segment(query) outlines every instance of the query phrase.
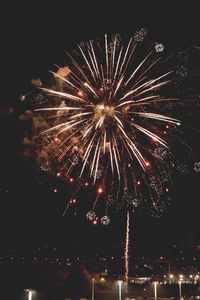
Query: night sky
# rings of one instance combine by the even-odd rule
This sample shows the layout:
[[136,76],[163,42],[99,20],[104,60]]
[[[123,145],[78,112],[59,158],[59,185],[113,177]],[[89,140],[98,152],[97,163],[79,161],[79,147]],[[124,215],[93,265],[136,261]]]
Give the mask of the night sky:
[[[108,5],[100,1],[91,1],[91,6],[85,1],[68,5],[48,4],[43,6],[35,1],[27,1],[25,6],[21,4],[14,7],[6,7],[1,10],[2,16],[1,21],[1,80],[0,97],[1,113],[0,130],[1,134],[0,159],[0,177],[0,241],[3,248],[11,246],[25,249],[27,244],[47,243],[60,245],[69,249],[72,245],[81,251],[89,251],[95,253],[100,245],[105,245],[104,250],[112,252],[113,248],[120,244],[124,237],[125,219],[123,212],[116,213],[110,227],[91,227],[82,215],[75,217],[62,217],[62,201],[64,194],[53,194],[46,185],[42,186],[38,184],[33,164],[19,156],[22,138],[22,129],[18,123],[17,116],[24,108],[19,99],[19,95],[28,89],[30,80],[34,77],[41,77],[45,75],[54,63],[61,63],[67,49],[72,49],[77,42],[91,38],[100,37],[105,33],[120,33],[126,37],[143,27],[149,30],[154,40],[162,41],[172,52],[193,46],[200,46],[200,25],[199,10],[188,2],[188,7],[177,2],[175,7],[173,2],[165,1],[158,6],[155,4],[146,6],[145,1],[137,5],[127,6],[125,1],[119,1],[119,4]],[[133,221],[131,235],[134,246],[140,252],[154,249],[163,249],[174,243],[187,243],[196,240],[200,240],[199,213],[200,177],[199,173],[191,173],[175,178],[175,184],[172,193],[172,204],[167,214],[158,220],[154,220],[144,213],[138,213],[130,217]],[[4,111],[7,106],[15,108],[15,113],[11,115]]]

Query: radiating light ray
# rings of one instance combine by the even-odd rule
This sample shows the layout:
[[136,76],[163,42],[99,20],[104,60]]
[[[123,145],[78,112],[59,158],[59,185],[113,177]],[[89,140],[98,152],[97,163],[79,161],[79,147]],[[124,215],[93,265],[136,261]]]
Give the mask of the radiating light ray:
[[141,73],[141,75],[139,75],[138,79],[135,81],[133,87],[137,85],[140,81],[145,79],[146,77],[147,76],[144,77],[145,74],[154,66],[160,61],[160,58],[156,59],[151,65],[150,63],[150,66],[145,69],[144,72]]
[[88,90],[89,88],[91,92],[98,98],[98,96],[94,89],[93,90],[92,86],[87,83],[84,83],[84,86],[88,88]]
[[150,88],[142,91],[138,94],[137,95],[137,96],[141,96],[140,95],[158,87],[162,87],[160,86],[164,85],[170,81],[167,81],[159,83],[158,84],[153,86],[153,85],[156,81],[158,81],[163,78],[170,74],[172,72],[167,72],[167,73],[153,80],[148,81],[144,83],[138,87],[130,91],[122,97],[119,101],[120,101],[135,93],[139,90],[143,88],[144,87],[149,87],[147,86],[152,85]]
[[98,64],[95,54],[92,42],[90,39],[90,44],[92,51],[93,56],[96,67],[97,74],[100,79],[100,73]]
[[84,120],[81,120],[77,122],[75,122],[71,124],[66,126],[61,130],[57,133],[57,136],[64,132],[65,131],[66,131],[72,128],[73,127],[78,125],[84,122],[85,120],[86,122],[86,119],[82,119]]
[[114,117],[117,121],[120,126],[121,124],[122,129],[124,126],[122,122],[121,122],[117,116],[114,116]]
[[119,89],[122,82],[124,78],[123,75],[118,82],[118,83],[114,92],[113,97],[115,96],[118,90]]
[[123,134],[125,138],[125,140],[127,144],[131,150],[134,155],[137,159],[143,169],[144,171],[145,169],[145,161],[141,153],[140,152],[129,137],[127,135],[123,129],[123,127],[122,129],[119,125],[119,127]]
[[94,154],[93,158],[92,163],[90,174],[90,178],[92,175],[92,174],[94,167],[96,159],[98,149],[100,141],[100,136],[96,145]]
[[92,75],[94,80],[96,81],[96,78],[92,69],[92,67],[91,67],[89,62],[84,53],[81,47],[78,45],[79,49],[80,50],[87,65]]
[[85,138],[92,129],[94,126],[93,125],[89,127],[83,135],[82,140]]
[[151,87],[140,92],[137,96],[139,96],[143,94],[153,90],[159,88],[164,85],[168,84],[170,81],[171,80],[167,80],[167,81],[162,82],[155,85]]
[[101,122],[104,117],[102,115],[96,124],[95,128],[96,130],[99,126],[100,127]]
[[69,140],[79,132],[79,130],[77,130],[75,131],[65,139],[63,141],[57,148],[57,149],[61,147]]
[[150,100],[154,99],[154,100],[158,98],[160,99],[160,96],[147,96],[149,97],[142,98],[138,100],[133,100],[125,101],[117,105],[116,107],[121,107],[127,105],[132,105],[130,104],[134,105],[139,102],[141,102],[146,101],[146,102]]
[[59,111],[67,110],[65,111],[74,110],[83,110],[85,109],[76,107],[72,107],[68,106],[70,107],[65,106],[65,107],[48,108],[35,109],[35,111],[58,111],[61,110]]
[[97,176],[97,172],[99,165],[99,160],[101,148],[99,146],[98,151],[96,162],[95,173],[93,183],[97,182],[96,181]]
[[138,66],[133,72],[129,78],[125,83],[126,86],[129,82],[134,76],[142,66],[145,62],[150,56],[152,53],[151,51]]
[[83,161],[84,161],[80,174],[79,178],[80,177],[81,177],[85,168],[85,166],[87,162],[89,156],[92,149],[92,147],[95,136],[96,133],[95,132],[89,144],[83,157]]
[[39,88],[45,92],[49,93],[51,95],[57,96],[56,95],[61,97],[64,98],[71,100],[74,100],[80,102],[86,102],[85,100],[79,97],[75,96],[74,95],[62,92],[55,91],[50,89],[44,88]]
[[107,38],[107,34],[105,34],[105,49],[106,63],[106,68],[107,80],[108,78],[108,71],[109,67],[108,54],[108,45]]
[[132,40],[132,37],[129,42],[126,50],[124,56],[121,66],[119,72],[119,77],[121,73],[123,68],[124,64],[125,63],[129,48],[131,44]]
[[110,157],[110,161],[112,172],[113,173],[114,173],[114,169],[113,160],[113,156],[111,146],[111,142],[109,142],[109,149]]
[[88,78],[85,73],[79,65],[74,59],[68,52],[66,52],[68,56],[69,56],[72,61],[73,64],[76,68],[86,81],[86,83],[87,81],[89,85],[90,84],[90,80]]
[[84,112],[86,113],[81,113],[74,115],[69,118],[74,119],[87,115],[91,115],[93,113],[91,112]]
[[114,45],[112,55],[112,70],[114,70],[115,58],[116,48],[116,44],[117,40],[115,36],[114,43]]
[[52,71],[48,71],[51,73],[56,77],[67,83],[73,87],[74,88],[78,90],[80,89],[68,80],[62,76]]
[[143,127],[138,125],[139,124],[134,123],[134,127],[135,127],[139,130],[144,133],[155,141],[156,141],[165,147],[167,147],[167,145],[165,141],[155,134],[148,130],[144,128]]
[[118,178],[120,181],[120,176],[119,165],[116,153],[115,147],[114,144],[112,150],[113,148],[113,150],[115,162],[117,171]]
[[70,122],[66,122],[59,124],[52,127],[46,130],[42,131],[41,135],[42,134],[45,134],[52,131],[56,130],[63,127],[64,126],[66,126],[66,124],[70,124]]
[[119,66],[119,63],[121,58],[123,47],[122,45],[121,47],[118,58],[115,71],[114,75],[114,79],[113,80],[115,81],[117,74]]
[[103,152],[105,156],[106,148],[106,131],[104,132],[103,145]]
[[68,151],[69,153],[69,151],[76,143],[76,141],[74,141],[70,144],[69,145],[69,146],[65,148],[65,149],[62,153],[58,158],[59,161],[61,161],[64,156],[65,156]]
[[96,76],[95,76],[94,80],[96,81],[96,78],[99,78],[99,76],[96,64],[95,63],[94,57],[93,56],[93,52],[92,55],[89,49],[88,50],[88,54],[92,63],[93,68]]
[[153,113],[148,112],[150,113],[144,112],[145,113],[139,112],[135,112],[132,114],[138,115],[142,117],[158,120],[162,121],[176,124],[182,122],[179,120],[174,118],[168,117],[167,116]]
[[180,101],[180,98],[162,98],[159,96],[157,97],[152,97],[152,99],[145,102],[142,102],[145,100],[136,100],[135,103],[134,103],[130,106],[138,106],[145,105],[149,105],[153,103],[160,102],[167,102],[167,101],[171,102],[176,101]]

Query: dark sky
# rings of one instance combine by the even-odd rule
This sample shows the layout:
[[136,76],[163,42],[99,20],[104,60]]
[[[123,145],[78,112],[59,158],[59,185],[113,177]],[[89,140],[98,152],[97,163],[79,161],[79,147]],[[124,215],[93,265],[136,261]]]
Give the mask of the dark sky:
[[[177,1],[160,1],[158,6],[154,1],[154,5],[144,3],[153,1],[136,1],[113,1],[112,5],[102,1],[74,1],[70,4],[60,5],[56,2],[41,6],[40,2],[32,1],[26,1],[26,5],[18,4],[1,9],[1,60],[1,77],[0,100],[2,106],[12,106],[20,110],[19,95],[28,85],[30,79],[46,73],[52,64],[62,61],[66,49],[72,48],[75,43],[83,39],[98,37],[105,33],[120,33],[126,37],[142,27],[148,28],[154,39],[162,41],[173,51],[184,49],[192,45],[200,46],[200,24],[199,11],[190,0],[187,5]],[[1,121],[1,200],[0,236],[3,244],[23,247],[27,243],[36,243],[42,241],[60,243],[64,245],[72,243],[87,249],[87,244],[95,252],[98,244],[106,244],[111,248],[122,240],[124,232],[124,215],[119,213],[109,228],[91,228],[82,218],[70,219],[61,217],[61,210],[58,203],[62,195],[56,196],[37,186],[34,173],[30,165],[15,156],[20,147],[20,131],[15,118],[4,115]],[[184,243],[188,241],[188,237],[200,238],[198,210],[198,205],[200,190],[200,178],[198,174],[190,174],[176,179],[173,195],[174,203],[166,216],[159,220],[151,220],[148,216],[138,214],[134,216],[135,220],[132,226],[132,233],[136,243],[140,249],[156,247],[168,245],[177,241]]]

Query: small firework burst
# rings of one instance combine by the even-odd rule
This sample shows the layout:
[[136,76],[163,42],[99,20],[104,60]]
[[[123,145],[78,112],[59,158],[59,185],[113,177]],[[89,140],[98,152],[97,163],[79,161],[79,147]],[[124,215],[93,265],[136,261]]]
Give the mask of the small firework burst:
[[153,203],[153,205],[150,209],[150,210],[152,217],[156,218],[160,218],[167,210],[168,209],[171,198],[169,197],[164,197],[166,198],[161,198],[157,203]]
[[162,147],[157,147],[159,148],[155,148],[154,152],[154,156],[159,159],[165,159],[167,157],[168,153],[167,149]]
[[132,201],[132,205],[136,208],[137,207],[141,204],[141,200],[138,198],[134,198]]
[[96,179],[100,179],[102,176],[102,170],[100,169],[95,172],[94,170],[92,174],[93,178],[96,177]]
[[155,48],[156,52],[163,52],[164,48],[164,45],[161,43],[156,43]]
[[180,66],[177,68],[175,73],[178,77],[179,78],[185,78],[187,76],[188,72],[187,68],[186,67],[182,65],[183,66]]
[[90,211],[86,214],[86,218],[90,221],[92,221],[96,219],[96,215],[94,211]]
[[115,202],[113,194],[108,194],[106,197],[106,203],[110,206],[112,206],[114,203]]
[[101,224],[106,226],[110,224],[110,218],[106,215],[102,217],[101,220]]
[[188,166],[183,164],[179,164],[178,166],[177,164],[176,170],[182,174],[185,175],[189,173],[189,171]]
[[123,195],[121,200],[123,205],[128,207],[133,204],[133,199],[132,195],[128,194],[128,192],[125,192],[124,195]]
[[70,160],[71,164],[74,166],[78,164],[80,160],[79,156],[76,155],[78,154],[73,154],[71,159]]
[[45,103],[46,101],[47,103],[47,98],[44,94],[40,93],[36,95],[35,98],[35,103],[40,105]]
[[43,172],[48,172],[49,168],[49,164],[46,162],[45,162],[40,166],[40,170]]
[[134,39],[136,42],[140,42],[144,41],[145,37],[147,33],[147,30],[144,28],[142,28],[134,34]]
[[194,165],[194,171],[199,173],[200,171],[200,162],[195,162]]

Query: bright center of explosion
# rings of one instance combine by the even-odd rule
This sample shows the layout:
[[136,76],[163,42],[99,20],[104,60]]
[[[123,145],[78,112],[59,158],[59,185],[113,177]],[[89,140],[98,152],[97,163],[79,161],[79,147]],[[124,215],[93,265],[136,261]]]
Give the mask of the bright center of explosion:
[[98,104],[95,108],[95,113],[96,115],[101,117],[102,116],[112,116],[110,117],[114,116],[115,112],[115,108],[114,106],[110,106],[102,103],[103,104]]

